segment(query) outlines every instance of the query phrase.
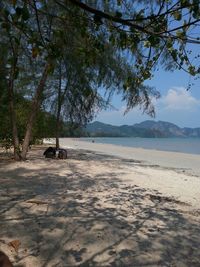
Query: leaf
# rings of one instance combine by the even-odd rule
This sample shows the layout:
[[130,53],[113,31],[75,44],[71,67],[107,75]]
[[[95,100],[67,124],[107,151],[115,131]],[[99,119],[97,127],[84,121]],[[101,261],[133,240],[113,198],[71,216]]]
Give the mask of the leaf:
[[180,11],[175,11],[173,14],[174,18],[178,21],[180,21],[182,19],[182,15]]
[[109,37],[109,43],[110,41],[112,45],[115,45],[116,43],[115,37],[112,33]]
[[19,247],[21,243],[19,240],[14,240],[8,243],[8,245],[12,247],[13,247],[16,252],[17,253],[19,249]]
[[179,38],[184,38],[185,36],[185,32],[183,31],[178,30],[177,32],[176,30],[176,36]]
[[167,42],[166,46],[168,47],[166,48],[172,48],[173,47],[173,43],[172,40],[168,39]]
[[83,92],[85,97],[89,97],[91,95],[92,91],[88,88],[86,88]]
[[122,0],[117,0],[117,4],[119,7],[122,3]]
[[195,76],[196,73],[195,68],[194,66],[189,66],[188,69],[189,73],[193,76]]
[[10,14],[9,10],[5,9],[4,8],[4,13],[5,17],[8,17]]
[[22,12],[22,8],[18,7],[15,9],[17,15],[20,16],[21,16]]
[[181,0],[181,7],[185,7],[189,5],[190,4],[188,0]]
[[35,58],[37,57],[39,53],[39,49],[37,47],[33,47],[32,50],[32,57]]
[[172,49],[171,55],[175,62],[176,60],[177,62],[177,50],[175,48],[173,51]]
[[118,11],[117,10],[115,15],[117,18],[121,18],[122,17],[122,13]]
[[137,13],[136,18],[138,20],[142,20],[144,17],[144,13],[145,9],[142,9]]
[[9,31],[11,27],[9,23],[5,22],[4,21],[1,25],[3,29],[5,29]]
[[126,91],[128,87],[127,83],[125,82],[123,85],[123,89]]
[[95,14],[93,18],[95,24],[100,25],[102,24],[102,20],[101,16]]
[[147,70],[143,73],[143,78],[146,80],[150,78],[151,77],[151,73]]
[[22,10],[22,17],[24,21],[28,20],[30,16],[29,11],[27,7],[28,6],[24,6]]
[[149,43],[150,41],[151,46],[153,46],[153,47],[159,44],[160,40],[158,37],[151,35],[148,39]]
[[14,37],[14,40],[17,45],[20,45],[20,42],[18,38],[16,37]]
[[53,74],[55,66],[54,65],[52,59],[51,62],[48,66],[48,71],[47,69],[48,74]]
[[19,68],[16,68],[14,74],[14,79],[17,79],[19,74]]
[[151,45],[149,41],[144,41],[144,47],[149,48]]

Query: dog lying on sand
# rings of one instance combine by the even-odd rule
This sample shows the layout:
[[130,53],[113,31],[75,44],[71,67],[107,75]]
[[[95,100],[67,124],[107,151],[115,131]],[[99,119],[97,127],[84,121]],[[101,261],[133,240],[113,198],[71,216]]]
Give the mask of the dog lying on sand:
[[62,149],[62,148],[57,149],[53,147],[49,147],[44,151],[43,155],[47,158],[54,158],[63,159],[67,159],[67,151],[66,149]]
[[7,255],[1,251],[0,252],[0,267],[14,267],[12,263],[10,261]]

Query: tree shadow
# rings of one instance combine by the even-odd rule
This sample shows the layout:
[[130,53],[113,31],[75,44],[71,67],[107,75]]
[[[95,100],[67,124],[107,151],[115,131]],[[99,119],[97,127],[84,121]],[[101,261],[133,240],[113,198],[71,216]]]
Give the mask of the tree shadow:
[[[1,169],[0,182],[0,231],[1,241],[7,244],[10,240],[19,239],[21,243],[18,253],[13,253],[13,260],[18,267],[33,266],[41,267],[56,266],[150,266],[200,266],[200,253],[199,249],[200,239],[199,223],[200,217],[198,212],[192,213],[190,207],[179,201],[163,196],[157,190],[149,190],[133,185],[128,185],[119,178],[123,173],[123,166],[124,162],[119,159],[109,157],[109,162],[112,167],[107,171],[93,175],[92,176],[88,166],[88,172],[83,171],[76,161],[83,161],[88,165],[94,164],[98,165],[100,161],[106,164],[108,158],[100,156],[95,157],[93,153],[87,152],[85,157],[73,151],[72,157],[68,160],[59,161],[57,166],[53,160],[46,160],[41,157],[41,168],[27,168],[26,163],[17,165],[14,169],[10,168]],[[38,158],[35,154],[30,159],[32,163],[38,163]],[[113,166],[120,172],[112,171]]]

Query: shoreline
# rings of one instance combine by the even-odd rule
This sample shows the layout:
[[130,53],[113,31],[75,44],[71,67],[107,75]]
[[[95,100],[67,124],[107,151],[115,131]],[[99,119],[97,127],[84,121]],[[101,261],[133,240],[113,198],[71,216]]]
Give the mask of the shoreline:
[[129,147],[122,146],[118,145],[94,143],[81,140],[77,138],[60,138],[60,145],[65,148],[81,149],[86,150],[93,151],[107,155],[114,156],[126,159],[143,161],[142,162],[151,166],[157,165],[161,167],[167,168],[178,169],[195,176],[200,176],[200,155],[194,154],[175,152],[164,151],[149,149]]
[[[198,141],[197,147],[198,146],[200,139],[198,138],[151,138],[131,137],[119,137],[120,141],[116,143],[114,142],[110,142],[109,139],[113,141],[118,139],[118,137],[113,137],[115,138],[109,137],[93,137],[95,138],[89,137],[81,137],[77,139],[80,139],[81,141],[92,142],[93,139],[95,143],[100,144],[110,144],[125,147],[129,147],[142,149],[151,150],[162,151],[180,153],[186,154],[199,155],[200,157],[200,146],[198,150],[199,151],[193,151],[189,149],[184,150],[181,148],[174,149],[173,144],[174,140],[184,140],[184,144],[187,149],[188,147],[189,141],[199,140]],[[167,141],[171,140],[171,143],[161,145],[161,144],[163,140],[167,140]],[[126,140],[131,140],[131,143],[127,142],[123,143],[124,138]],[[138,142],[139,143],[144,140],[145,142],[140,144],[142,145],[138,146]],[[121,141],[123,142],[121,144],[120,140]],[[156,139],[156,143],[154,143],[155,141]],[[148,142],[151,141],[153,142]]]

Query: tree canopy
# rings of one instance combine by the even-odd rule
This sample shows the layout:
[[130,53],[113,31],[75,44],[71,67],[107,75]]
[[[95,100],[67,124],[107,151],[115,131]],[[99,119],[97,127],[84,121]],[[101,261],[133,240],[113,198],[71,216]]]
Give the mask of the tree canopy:
[[[172,60],[176,68],[181,68],[193,75],[200,73],[199,62],[197,66],[191,63],[190,57],[191,51],[187,49],[187,44],[193,44],[200,45],[199,27],[200,17],[200,4],[198,0],[185,0],[173,1],[169,0],[165,1],[161,0],[141,1],[119,0],[109,1],[94,1],[92,4],[91,1],[83,1],[75,0],[61,1],[57,0],[56,3],[64,8],[70,3],[82,9],[89,19],[91,19],[100,26],[105,26],[110,34],[110,39],[113,44],[117,44],[120,48],[130,49],[134,54],[140,50],[141,56],[145,58],[139,58],[145,63],[147,74],[143,75],[144,79],[150,77],[149,69],[159,61],[159,59],[168,56],[167,66]],[[139,59],[136,63],[141,67]],[[139,71],[144,71],[140,67]]]
[[[194,57],[190,45],[200,45],[199,35],[200,5],[199,0],[181,0],[175,1],[153,0],[149,1],[113,0],[82,1],[76,0],[32,0],[28,1],[14,0],[2,0],[0,4],[0,48],[2,52],[0,66],[1,75],[0,80],[0,88],[4,88],[1,93],[1,100],[4,104],[1,109],[2,113],[8,111],[11,121],[13,141],[16,153],[24,159],[32,136],[34,123],[38,120],[37,114],[41,107],[55,116],[59,122],[61,116],[66,120],[83,123],[89,121],[99,109],[105,108],[109,103],[110,97],[117,92],[127,104],[127,111],[138,105],[150,115],[154,115],[154,108],[152,104],[152,98],[159,97],[159,92],[155,89],[145,85],[145,81],[152,78],[155,68],[161,65],[168,70],[182,69],[193,76],[200,74],[200,67],[197,53]],[[20,127],[18,105],[20,95],[21,110],[26,107],[31,110],[25,117],[24,126]],[[21,153],[19,145],[19,133],[23,129],[23,144]],[[102,95],[102,88],[107,93]]]

